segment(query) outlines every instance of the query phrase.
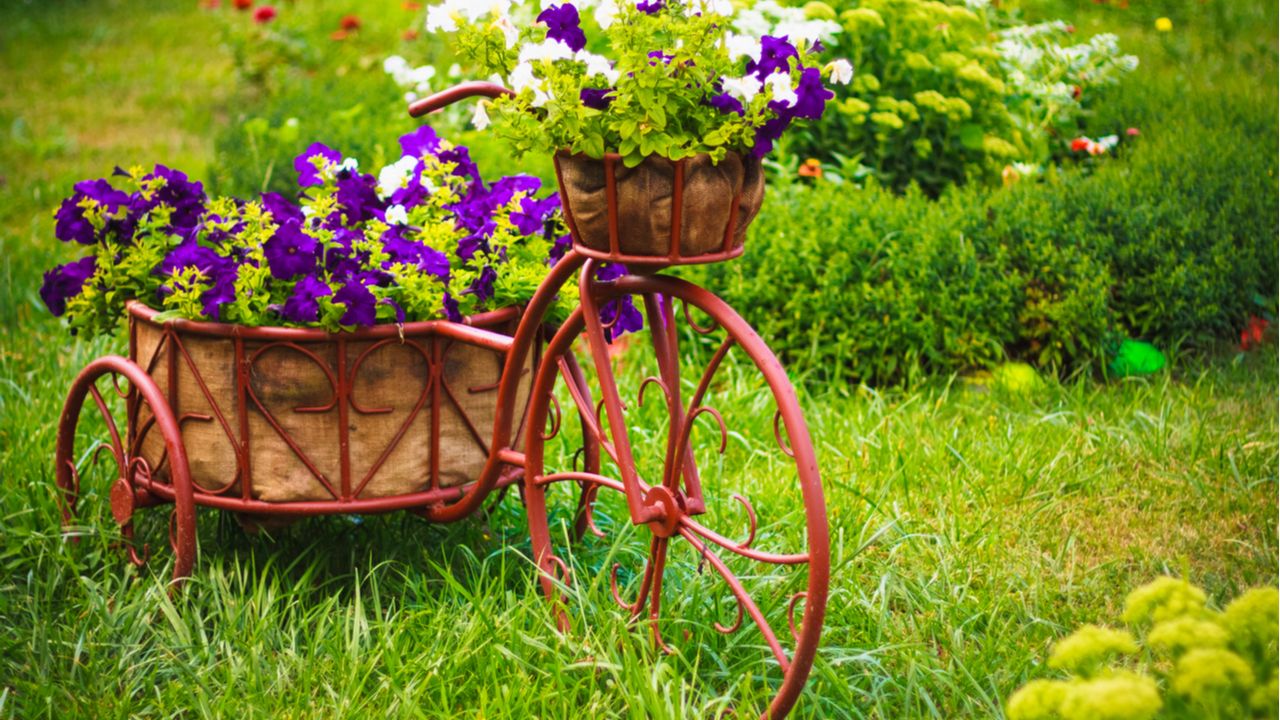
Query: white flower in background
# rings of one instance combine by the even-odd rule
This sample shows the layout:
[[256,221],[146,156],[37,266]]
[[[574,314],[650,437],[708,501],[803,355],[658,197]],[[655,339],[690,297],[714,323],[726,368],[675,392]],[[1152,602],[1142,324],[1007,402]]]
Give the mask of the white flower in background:
[[521,49],[518,58],[518,62],[522,63],[535,61],[552,62],[563,59],[573,59],[574,53],[567,44],[559,40],[545,40],[541,43],[524,45]]
[[717,14],[728,18],[734,14],[734,6],[730,0],[689,0],[684,12],[686,16],[693,16],[699,14]]
[[342,163],[335,168],[335,172],[341,170],[358,171],[358,160],[354,158],[345,158]]
[[462,69],[459,63],[455,63],[450,66],[447,72],[448,77],[453,78],[459,78],[462,74]]
[[485,108],[485,102],[481,101],[476,104],[475,110],[471,119],[477,130],[484,130],[490,123],[490,119]]
[[620,9],[614,0],[604,0],[596,8],[594,12],[594,18],[596,22],[603,30],[607,30],[615,21]]
[[383,69],[386,74],[390,74],[394,76],[408,68],[408,62],[402,57],[397,55],[393,55],[385,59],[383,63]]
[[495,73],[488,78],[489,82],[497,85],[502,87],[506,87],[506,84],[503,79],[499,74]]
[[408,223],[408,218],[407,213],[404,207],[400,205],[393,205],[387,209],[384,216],[387,223],[393,225],[404,225]]
[[738,13],[732,25],[737,30],[742,33],[756,38],[760,38],[770,34],[774,24],[767,19],[760,11],[755,9],[747,9]]
[[527,62],[520,62],[513,70],[509,78],[511,89],[518,94],[522,92],[527,86],[536,90],[540,90],[542,85],[542,80],[534,75],[531,63]]
[[971,10],[976,11],[984,9],[990,6],[990,0],[964,0],[965,6]]
[[419,98],[418,94],[412,91],[409,91],[404,94],[403,98],[406,103],[411,103],[415,102]]
[[534,99],[530,106],[535,107],[541,107],[554,98],[553,94],[549,92],[545,92],[538,88],[534,88]]
[[397,190],[407,186],[408,181],[419,163],[417,158],[410,156],[404,156],[397,162],[383,167],[379,174],[378,181],[378,195],[384,199],[390,196]]
[[765,79],[765,85],[769,87],[772,92],[772,100],[784,102],[789,107],[794,106],[798,99],[791,85],[791,80],[790,73],[780,71],[776,71]]
[[1065,21],[1056,20],[1035,25],[1021,26],[1015,26],[999,32],[1000,36],[1006,38],[1030,38],[1047,35],[1066,34],[1069,26]]
[[614,69],[606,57],[589,53],[585,49],[578,51],[573,58],[586,64],[587,76],[603,75],[608,81],[611,86],[616,84],[621,75],[620,71]]
[[458,28],[455,16],[456,10],[447,3],[441,5],[428,7],[425,28],[428,33],[447,32],[455,32]]
[[1014,171],[1024,178],[1041,174],[1043,170],[1039,164],[1029,163],[1014,162],[1012,165]]
[[752,75],[748,75],[741,78],[725,78],[722,82],[722,87],[724,91],[746,103],[749,104],[760,91],[763,85],[759,79]]
[[802,20],[796,21],[784,21],[777,24],[770,34],[775,37],[786,36],[794,45],[810,44],[817,40],[821,40],[824,44],[831,45],[837,44],[837,35],[843,31],[843,27],[838,23],[827,20]]
[[501,15],[491,25],[497,28],[503,33],[506,43],[506,48],[511,49],[515,45],[519,38],[519,30],[516,28],[509,15]]
[[1118,137],[1116,134],[1098,138],[1097,144],[1105,150],[1109,150],[1115,147],[1118,143]]
[[730,32],[726,33],[725,46],[731,61],[737,60],[741,56],[746,55],[756,62],[760,62],[762,49],[760,41],[756,38],[749,35],[738,35]]
[[850,62],[844,59],[837,59],[828,65],[831,71],[830,81],[835,83],[847,85],[853,80],[853,68]]

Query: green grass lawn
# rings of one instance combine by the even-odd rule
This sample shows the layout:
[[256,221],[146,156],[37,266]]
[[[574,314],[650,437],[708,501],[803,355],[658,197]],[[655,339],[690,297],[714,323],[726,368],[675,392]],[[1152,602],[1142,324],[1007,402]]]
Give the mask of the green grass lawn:
[[[171,556],[161,549],[139,578],[123,560],[106,500],[107,472],[86,467],[79,545],[65,541],[51,474],[57,416],[74,373],[96,355],[124,351],[121,340],[75,341],[46,312],[37,295],[41,272],[75,252],[53,240],[51,210],[79,179],[108,176],[113,165],[165,163],[200,175],[211,159],[213,130],[233,115],[234,82],[199,10],[152,3],[146,13],[125,4],[61,3],[0,9],[0,176],[0,717],[547,718],[590,716],[630,718],[754,717],[767,701],[771,672],[753,628],[723,637],[709,626],[732,621],[733,606],[687,547],[672,558],[665,603],[676,611],[664,630],[679,652],[661,656],[610,599],[607,568],[615,556],[634,568],[643,532],[628,529],[616,498],[606,498],[599,522],[615,539],[590,541],[571,550],[578,577],[569,605],[575,632],[559,635],[531,570],[523,511],[513,492],[490,517],[437,528],[406,515],[308,520],[272,537],[250,537],[217,512],[200,513],[201,549],[194,580],[174,603],[165,597]],[[1052,642],[1083,623],[1113,623],[1127,590],[1159,574],[1187,572],[1221,606],[1248,587],[1277,583],[1277,354],[1271,347],[1247,356],[1177,357],[1169,371],[1143,380],[1046,385],[1023,394],[978,391],[944,379],[906,392],[812,386],[802,398],[822,470],[832,534],[832,592],[821,653],[795,717],[1002,718],[1004,699],[1027,679],[1051,675],[1042,665]],[[714,403],[739,435],[722,461],[712,455],[712,431],[700,430],[700,464],[714,471],[715,516],[728,536],[741,537],[746,519],[726,497],[741,490],[760,512],[760,543],[786,548],[801,536],[799,500],[772,444],[771,412],[762,413],[759,380],[743,364],[731,363]],[[747,586],[776,620],[797,578],[737,563]],[[638,344],[624,358],[624,395],[633,398],[648,364]],[[144,540],[163,547],[167,513],[159,509],[139,527]],[[556,525],[570,517],[573,497],[557,491]]]

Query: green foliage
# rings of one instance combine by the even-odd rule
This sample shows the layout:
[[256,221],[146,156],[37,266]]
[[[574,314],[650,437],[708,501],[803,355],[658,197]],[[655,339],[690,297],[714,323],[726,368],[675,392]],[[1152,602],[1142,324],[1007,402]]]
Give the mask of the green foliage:
[[851,156],[862,154],[864,163],[874,169],[882,184],[901,191],[913,180],[933,195],[950,183],[963,183],[967,178],[995,180],[1006,163],[1022,156],[1015,127],[1003,103],[1005,89],[996,55],[990,48],[985,23],[968,8],[921,0],[868,0],[857,5],[837,6],[844,29],[832,54],[849,58],[856,76],[848,87],[835,87],[837,96],[826,118],[792,149],[803,156],[828,157],[832,151]]
[[[995,363],[1007,356],[1063,371],[1106,355],[1125,335],[1149,339],[1166,348],[1183,344],[1201,347],[1238,336],[1250,315],[1260,314],[1277,292],[1277,159],[1273,92],[1224,81],[1209,89],[1162,77],[1146,90],[1142,78],[1121,86],[1165,109],[1143,125],[1143,136],[1125,155],[1085,171],[1050,172],[1045,182],[1019,182],[997,192],[975,187],[951,189],[934,202],[911,190],[899,198],[873,185],[863,189],[829,183],[771,185],[766,205],[753,225],[745,255],[734,262],[693,272],[705,278],[754,324],[788,362],[832,376],[885,384],[925,372],[946,373]],[[1152,110],[1141,104],[1116,108],[1121,118]]]
[[[1138,672],[1109,665],[1116,656],[1138,658],[1139,648],[1129,633],[1086,625],[1056,645],[1049,666],[1066,670],[1075,677],[1065,680],[1034,680],[1010,697],[1007,708],[1009,720],[1149,720],[1153,718],[1215,720],[1277,717],[1277,645],[1280,641],[1280,592],[1273,588],[1251,589],[1231,603],[1224,614],[1205,609],[1206,594],[1185,580],[1163,577],[1134,590],[1125,601],[1124,621],[1148,630]],[[1157,678],[1167,693],[1167,702],[1161,699]]]

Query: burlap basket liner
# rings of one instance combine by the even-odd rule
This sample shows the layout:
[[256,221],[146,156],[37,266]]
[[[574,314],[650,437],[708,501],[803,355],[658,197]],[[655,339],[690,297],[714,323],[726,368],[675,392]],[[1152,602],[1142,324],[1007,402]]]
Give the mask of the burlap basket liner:
[[[555,157],[562,199],[578,242],[593,250],[611,253],[606,161],[613,159],[619,252],[625,255],[670,256],[672,213],[676,192],[676,162],[652,155],[633,168],[627,168],[616,154],[601,160],[562,150]],[[759,159],[730,152],[716,165],[707,153],[679,161],[684,166],[680,208],[680,255],[687,257],[722,252],[742,246],[748,226],[756,216],[763,202],[765,183]],[[735,197],[738,201],[730,248],[725,247],[726,233],[733,213]]]
[[[242,437],[236,370],[235,339],[180,332],[175,333],[180,345],[162,341],[163,328],[132,316],[135,335],[134,361],[150,374],[172,405],[188,455],[192,480],[200,491],[241,498],[248,477],[251,499],[267,502],[327,501],[342,493],[343,459],[339,439],[339,403],[347,402],[349,491],[357,500],[404,495],[433,490],[433,422],[439,422],[438,487],[454,487],[477,479],[487,461],[504,358],[501,353],[440,336],[413,336],[408,341],[346,340],[345,365],[350,382],[349,399],[336,397],[339,343],[335,341],[285,343],[261,340],[244,340],[244,359],[250,363],[245,402],[248,440],[247,467],[240,468],[236,448]],[[167,481],[167,464],[162,468],[163,440],[158,430],[145,434],[140,452],[161,480]],[[531,387],[533,350],[525,358],[513,424],[523,422]],[[433,418],[432,343],[440,344],[440,412]],[[152,412],[142,403],[132,426],[145,429]],[[404,433],[375,472],[374,466],[403,427]],[[176,352],[174,389],[169,384],[169,354]],[[523,450],[522,431],[515,448]],[[426,357],[411,342],[426,350]]]

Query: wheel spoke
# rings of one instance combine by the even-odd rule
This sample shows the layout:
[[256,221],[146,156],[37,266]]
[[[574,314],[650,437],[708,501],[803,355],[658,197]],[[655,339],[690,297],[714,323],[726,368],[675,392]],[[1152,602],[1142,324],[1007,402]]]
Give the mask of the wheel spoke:
[[775,634],[759,609],[734,575],[718,556],[685,527],[681,527],[678,531],[711,565],[721,576],[729,586],[731,592],[757,625],[784,673],[788,671],[790,664]]

